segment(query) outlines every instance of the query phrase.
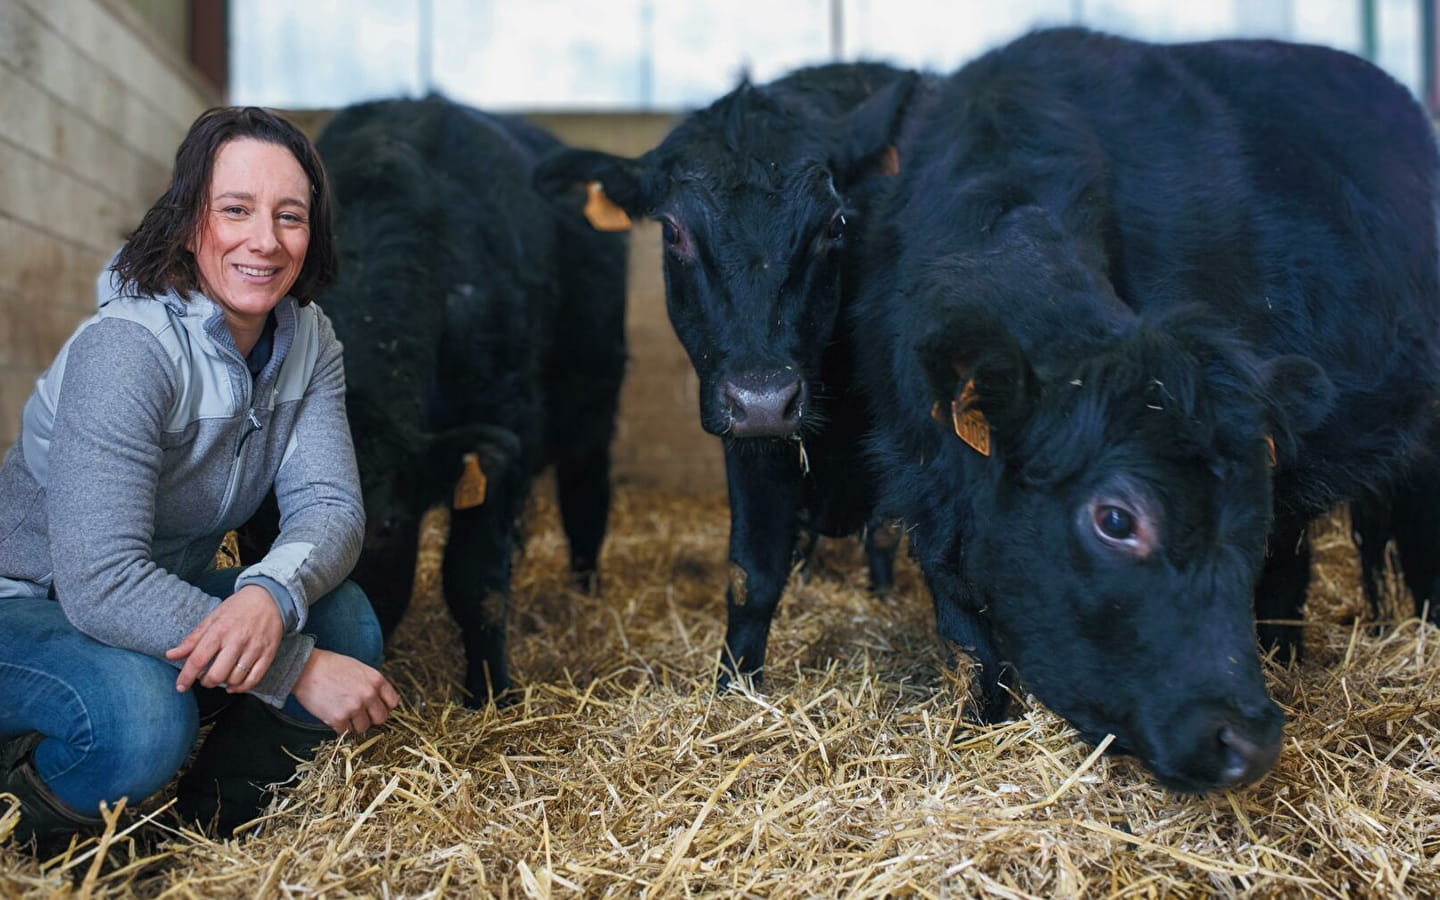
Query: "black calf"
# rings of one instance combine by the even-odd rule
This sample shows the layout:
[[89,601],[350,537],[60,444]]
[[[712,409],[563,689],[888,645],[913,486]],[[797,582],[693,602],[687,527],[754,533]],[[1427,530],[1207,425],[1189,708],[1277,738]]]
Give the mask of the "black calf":
[[444,593],[464,636],[470,703],[481,703],[511,686],[505,656],[505,621],[519,518],[535,474],[553,462],[574,575],[583,584],[593,586],[609,508],[609,449],[625,357],[623,334],[625,242],[560,214],[529,187],[534,158],[560,146],[553,137],[517,119],[497,117],[435,98],[364,103],[339,112],[316,141],[334,185],[342,280],[321,300],[345,348],[349,414],[366,502],[367,528],[364,550],[352,578],[368,592],[388,635],[410,598],[421,515],[437,501],[451,506],[450,535],[442,570]]

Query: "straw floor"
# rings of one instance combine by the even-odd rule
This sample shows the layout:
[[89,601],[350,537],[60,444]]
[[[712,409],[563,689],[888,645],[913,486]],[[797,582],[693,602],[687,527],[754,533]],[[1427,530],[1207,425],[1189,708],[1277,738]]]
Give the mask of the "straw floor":
[[563,542],[549,501],[535,503],[527,552],[519,567],[511,627],[513,668],[525,691],[511,708],[472,711],[456,704],[459,652],[433,574],[445,516],[432,515],[412,613],[400,628],[386,670],[406,700],[390,725],[327,745],[248,835],[226,844],[143,824],[125,810],[112,831],[45,862],[16,851],[8,837],[16,816],[8,798],[0,798],[0,896],[167,897],[951,897],[1440,896],[1440,633],[1405,618],[1380,631],[1342,624],[1361,607],[1352,551],[1338,522],[1323,529],[1305,664],[1270,671],[1272,692],[1289,713],[1284,750],[1273,772],[1257,786],[1200,798],[1168,795],[1130,760],[1101,755],[1034,701],[1022,701],[1011,721],[981,729],[960,718],[966,674],[946,665],[923,590],[907,562],[894,599],[875,600],[865,590],[862,558],[854,542],[824,542],[805,577],[792,582],[774,626],[764,693],[714,694],[712,677],[722,633],[727,515],[723,497],[693,498],[620,489],[604,556],[604,596],[589,598],[566,589]]

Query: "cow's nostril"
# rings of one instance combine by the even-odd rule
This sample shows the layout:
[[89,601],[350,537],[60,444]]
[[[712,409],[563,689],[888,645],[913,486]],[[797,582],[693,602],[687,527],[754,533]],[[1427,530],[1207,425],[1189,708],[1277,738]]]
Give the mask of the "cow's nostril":
[[739,422],[744,420],[746,414],[744,401],[740,389],[733,382],[726,382],[722,388],[722,401],[725,411],[730,418],[732,422]]
[[1259,744],[1228,725],[1220,729],[1217,736],[1222,756],[1221,783],[1225,786],[1241,785],[1256,780],[1267,772],[1276,760],[1279,750],[1279,743]]
[[802,381],[796,380],[785,388],[782,395],[784,399],[783,417],[785,421],[798,423],[802,413],[804,394]]

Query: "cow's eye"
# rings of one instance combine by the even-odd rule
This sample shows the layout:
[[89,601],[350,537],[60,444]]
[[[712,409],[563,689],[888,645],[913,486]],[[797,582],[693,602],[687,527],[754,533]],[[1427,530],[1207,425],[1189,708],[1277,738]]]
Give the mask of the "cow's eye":
[[847,223],[846,218],[842,212],[837,211],[830,219],[827,231],[828,237],[833,241],[839,241],[844,235]]
[[661,222],[663,242],[668,250],[685,253],[686,247],[685,233],[677,223],[669,218],[662,218]]
[[1095,527],[1102,537],[1114,541],[1125,541],[1135,535],[1137,525],[1135,517],[1126,509],[1112,505],[1100,505],[1095,508],[1094,519]]
[[1158,547],[1159,533],[1158,523],[1152,517],[1150,505],[1111,495],[1094,496],[1084,508],[1079,524],[1100,547],[1108,551],[1121,553],[1133,559],[1146,559]]

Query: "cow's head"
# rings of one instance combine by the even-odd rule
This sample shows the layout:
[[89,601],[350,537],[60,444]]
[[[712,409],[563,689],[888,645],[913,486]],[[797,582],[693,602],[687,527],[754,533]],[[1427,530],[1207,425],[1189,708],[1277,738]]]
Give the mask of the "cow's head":
[[[931,464],[963,469],[952,513],[961,524],[960,558],[949,562],[973,592],[1001,656],[1013,664],[1028,689],[1095,743],[1113,733],[1116,748],[1136,755],[1170,788],[1190,793],[1247,782],[1267,772],[1280,748],[1282,714],[1265,689],[1251,608],[1271,522],[1272,458],[1284,467],[1294,456],[1297,434],[1317,425],[1332,403],[1331,383],[1314,363],[1295,355],[1260,361],[1218,325],[1187,312],[1159,321],[1112,319],[1110,335],[1058,352],[1053,342],[1023,344],[985,307],[968,302],[992,279],[959,279],[934,304],[936,324],[918,348],[944,450]],[[1064,287],[1052,284],[1060,303],[1053,315],[1081,334],[1083,316],[1066,316]]]
[[893,135],[915,76],[893,72],[896,77],[846,113],[834,116],[777,100],[768,88],[746,84],[686,119],[656,148],[634,160],[586,150],[565,150],[541,163],[535,185],[548,196],[589,203],[591,221],[599,227],[625,227],[630,218],[649,217],[661,224],[669,317],[699,376],[701,424],[709,432],[729,438],[797,436],[816,421],[814,407],[824,399],[825,386],[817,382],[822,352],[833,342],[840,317],[842,264],[862,210],[863,180],[894,167]]

